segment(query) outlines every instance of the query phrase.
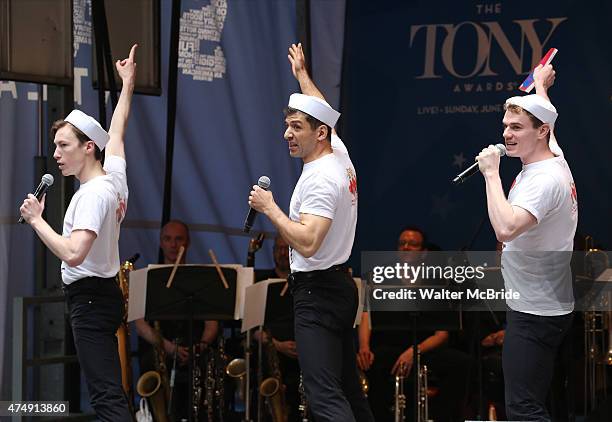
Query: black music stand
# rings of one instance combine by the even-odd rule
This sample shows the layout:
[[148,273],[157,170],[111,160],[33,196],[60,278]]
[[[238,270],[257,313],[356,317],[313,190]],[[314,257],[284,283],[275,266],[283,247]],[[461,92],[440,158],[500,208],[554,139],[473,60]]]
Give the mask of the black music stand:
[[[155,267],[149,269],[147,274],[146,287],[145,320],[188,320],[189,374],[193,373],[193,344],[193,320],[234,320],[236,302],[237,270],[228,268],[221,268],[229,288],[225,288],[216,269],[212,267],[199,265],[179,265],[170,288],[165,287],[172,271],[173,266]],[[190,394],[188,420],[192,421],[193,394]],[[193,379],[189,376],[189,391],[193,391]]]
[[[266,303],[264,322],[264,326],[273,328],[277,326],[284,326],[289,325],[293,328],[293,321],[294,317],[293,308],[293,298],[288,289],[285,289],[286,285],[285,283],[272,283],[268,285],[268,293]],[[284,295],[280,296],[284,289],[285,290]]]

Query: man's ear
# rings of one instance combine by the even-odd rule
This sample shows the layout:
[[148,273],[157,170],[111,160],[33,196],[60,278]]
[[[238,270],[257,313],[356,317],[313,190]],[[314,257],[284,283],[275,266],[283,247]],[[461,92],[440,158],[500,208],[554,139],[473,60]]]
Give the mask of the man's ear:
[[328,135],[328,127],[325,125],[320,125],[317,129],[317,140],[319,141],[323,141],[327,139]]
[[95,148],[96,146],[94,142],[90,140],[85,143],[85,147],[87,155],[88,154],[95,154]]
[[538,138],[542,139],[546,139],[548,135],[550,132],[550,125],[546,123],[544,124],[538,128]]

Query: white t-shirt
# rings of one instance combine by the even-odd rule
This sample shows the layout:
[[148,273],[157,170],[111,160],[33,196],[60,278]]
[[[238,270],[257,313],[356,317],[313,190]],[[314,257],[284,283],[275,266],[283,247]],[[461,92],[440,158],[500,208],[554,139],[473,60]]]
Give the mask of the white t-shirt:
[[357,218],[357,186],[356,173],[346,147],[337,135],[332,135],[331,142],[333,152],[311,162],[304,164],[302,173],[296,185],[291,199],[289,218],[293,221],[300,221],[300,213],[316,215],[331,219],[332,223],[318,251],[311,258],[306,258],[290,247],[290,263],[292,272],[317,270],[326,269],[334,265],[345,263],[349,258],[354,240]]
[[504,244],[502,256],[502,272],[507,290],[511,289],[520,293],[520,299],[507,301],[508,306],[513,310],[544,316],[562,315],[572,312],[574,307],[570,263],[578,217],[576,188],[569,166],[562,156],[552,158],[525,165],[514,181],[508,197],[509,204],[525,209],[536,218],[537,224],[511,241]]
[[76,267],[71,267],[65,262],[61,263],[62,279],[65,284],[69,284],[77,280],[91,276],[107,278],[114,277],[118,271],[120,266],[118,243],[120,231],[120,224],[124,217],[127,209],[128,192],[126,172],[126,162],[123,158],[116,156],[106,156],[104,167],[106,175],[96,177],[81,185],[72,198],[65,215],[62,235],[68,238],[73,230],[90,230],[97,235],[90,250],[82,264]]

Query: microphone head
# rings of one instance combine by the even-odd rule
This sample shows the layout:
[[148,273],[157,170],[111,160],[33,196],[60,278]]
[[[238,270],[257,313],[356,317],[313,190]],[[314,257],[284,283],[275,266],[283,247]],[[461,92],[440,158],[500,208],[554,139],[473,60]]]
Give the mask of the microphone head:
[[45,185],[49,186],[53,185],[54,181],[54,179],[52,175],[50,174],[44,174],[41,179],[41,183],[45,184]]
[[500,143],[498,144],[497,144],[494,146],[498,149],[500,157],[501,157],[505,156],[507,151],[505,145]]
[[271,183],[270,178],[264,175],[258,179],[258,183],[257,183],[259,187],[266,190],[270,187]]

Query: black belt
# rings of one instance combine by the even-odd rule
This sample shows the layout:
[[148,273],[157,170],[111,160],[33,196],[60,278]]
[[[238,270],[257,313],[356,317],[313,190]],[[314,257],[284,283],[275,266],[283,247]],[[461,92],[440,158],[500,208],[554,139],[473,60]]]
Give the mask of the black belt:
[[75,281],[69,284],[62,283],[62,288],[66,295],[68,295],[72,292],[79,289],[85,287],[85,283],[87,283],[86,287],[93,288],[101,283],[107,283],[112,281],[116,284],[116,277],[106,278],[94,276],[89,276]]
[[336,272],[349,273],[349,267],[345,264],[339,264],[322,270],[318,270],[299,272],[292,272],[288,278],[290,285],[296,282],[308,281],[321,276],[328,273]]

